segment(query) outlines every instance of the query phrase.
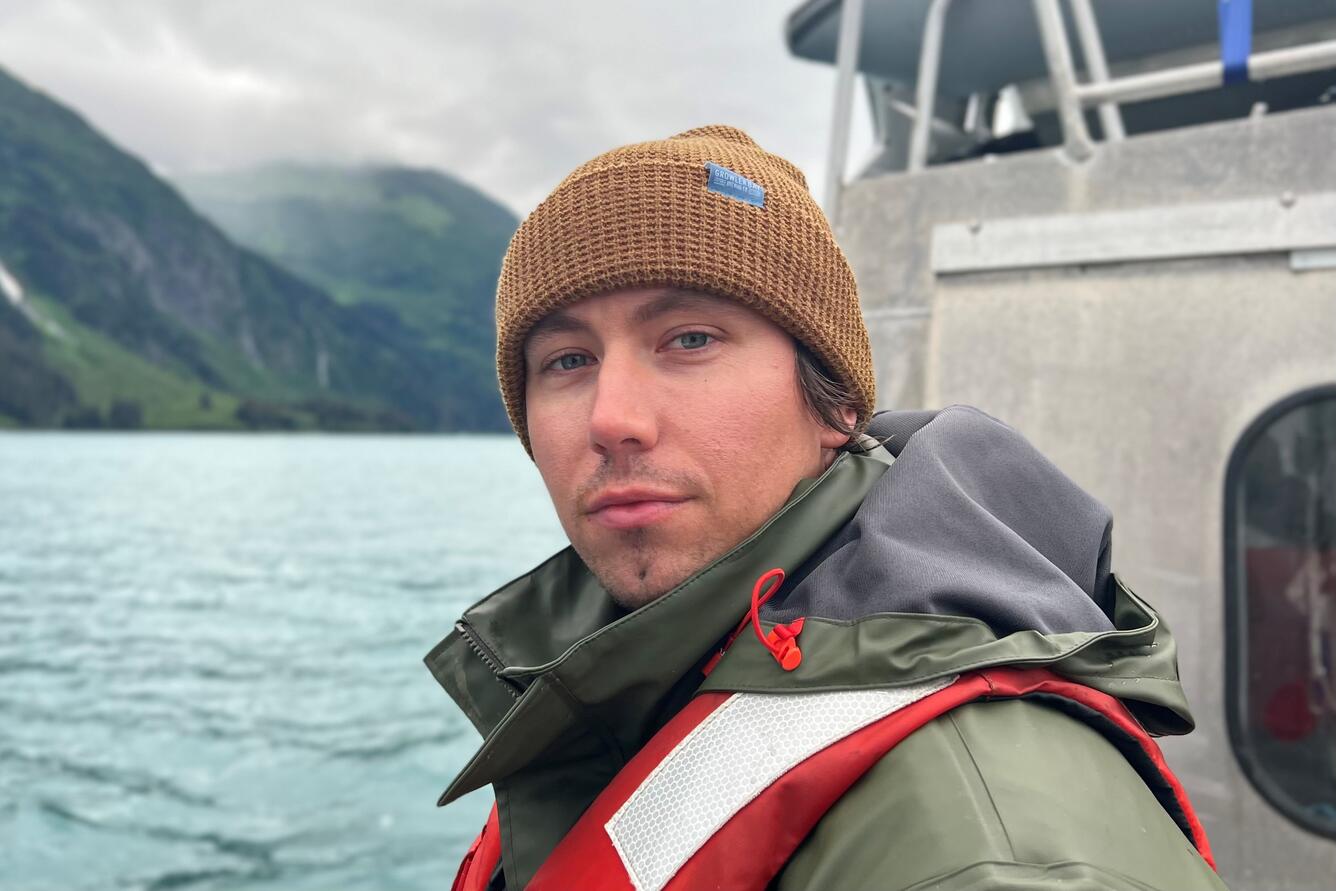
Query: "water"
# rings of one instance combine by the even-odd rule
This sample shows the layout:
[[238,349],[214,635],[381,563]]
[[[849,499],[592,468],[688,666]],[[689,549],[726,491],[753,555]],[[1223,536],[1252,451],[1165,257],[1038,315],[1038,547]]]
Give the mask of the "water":
[[469,603],[565,544],[538,475],[513,436],[462,437],[0,433],[0,889],[85,889],[443,889],[490,805],[486,790],[442,810],[434,802],[479,739],[420,661]]

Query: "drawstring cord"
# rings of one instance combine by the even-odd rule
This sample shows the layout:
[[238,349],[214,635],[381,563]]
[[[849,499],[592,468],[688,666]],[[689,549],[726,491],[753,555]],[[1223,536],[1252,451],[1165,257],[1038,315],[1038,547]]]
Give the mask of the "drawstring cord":
[[759,617],[759,610],[778,590],[784,581],[785,573],[782,568],[774,568],[761,575],[753,586],[750,609],[719,651],[713,655],[702,670],[706,676],[710,673],[747,624],[751,624],[758,640],[785,671],[793,671],[801,664],[802,654],[796,639],[802,630],[806,618],[800,617],[787,624],[778,624],[767,634],[762,632]]
[[795,639],[803,628],[804,618],[800,617],[787,625],[776,625],[767,636],[762,633],[759,618],[759,608],[777,592],[785,577],[784,569],[776,568],[765,573],[758,579],[753,587],[749,617],[757,638],[767,649],[785,671],[793,671],[801,663],[802,655]]

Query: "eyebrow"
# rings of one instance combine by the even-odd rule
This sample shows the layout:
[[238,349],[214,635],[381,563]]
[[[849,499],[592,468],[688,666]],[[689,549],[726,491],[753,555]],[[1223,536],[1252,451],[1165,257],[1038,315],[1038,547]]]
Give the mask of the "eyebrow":
[[670,312],[686,309],[696,309],[716,306],[724,302],[719,298],[680,288],[665,288],[661,295],[640,306],[632,315],[631,320],[633,324],[644,324]]
[[[641,325],[673,311],[727,305],[727,300],[683,288],[665,287],[658,296],[638,307],[630,318],[633,325]],[[591,326],[565,311],[556,311],[545,316],[532,326],[525,340],[526,345],[560,333],[580,333],[589,331]]]
[[549,314],[537,321],[530,329],[525,339],[525,346],[531,343],[559,333],[576,333],[588,331],[589,327],[586,323],[564,312],[558,311]]

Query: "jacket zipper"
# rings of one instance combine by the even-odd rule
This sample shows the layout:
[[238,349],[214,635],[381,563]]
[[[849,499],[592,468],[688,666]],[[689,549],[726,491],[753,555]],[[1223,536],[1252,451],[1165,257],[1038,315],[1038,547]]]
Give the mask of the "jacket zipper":
[[498,681],[503,684],[513,697],[518,699],[523,691],[521,687],[513,681],[501,675],[502,665],[497,657],[477,635],[471,627],[462,620],[456,622],[455,629],[475,653],[493,673]]

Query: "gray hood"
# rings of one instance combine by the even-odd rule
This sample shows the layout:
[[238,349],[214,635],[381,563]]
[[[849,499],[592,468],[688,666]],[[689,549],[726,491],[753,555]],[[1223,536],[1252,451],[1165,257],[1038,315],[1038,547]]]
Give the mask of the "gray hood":
[[1111,511],[1078,486],[1012,428],[972,406],[954,405],[935,411],[891,411],[875,414],[868,431],[898,458],[871,489],[855,516],[793,574],[761,614],[766,621],[788,621],[800,615],[850,621],[873,613],[912,613],[969,617],[986,623],[998,637],[1029,629],[1045,634],[1110,631],[1113,596],[1110,574]]

